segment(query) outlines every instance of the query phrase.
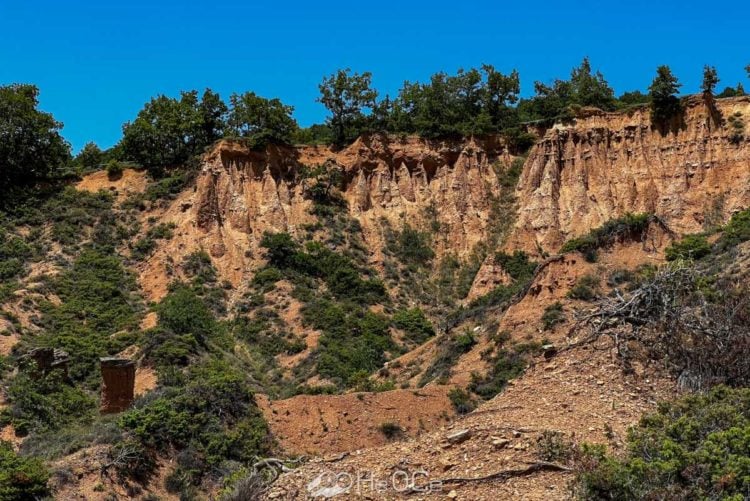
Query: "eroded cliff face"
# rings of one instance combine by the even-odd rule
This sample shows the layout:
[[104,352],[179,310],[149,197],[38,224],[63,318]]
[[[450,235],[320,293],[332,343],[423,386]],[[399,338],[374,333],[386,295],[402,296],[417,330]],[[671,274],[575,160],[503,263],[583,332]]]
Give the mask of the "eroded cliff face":
[[369,251],[372,264],[376,266],[381,262],[385,228],[400,230],[407,224],[419,229],[438,228],[433,246],[439,256],[449,252],[461,256],[466,255],[484,238],[491,220],[492,200],[501,192],[496,169],[510,164],[512,158],[500,142],[493,138],[480,141],[436,141],[380,135],[361,138],[340,152],[326,147],[269,147],[262,151],[254,151],[236,142],[222,141],[206,156],[194,190],[181,194],[162,218],[177,225],[175,236],[149,260],[141,274],[142,284],[151,298],[156,299],[165,294],[170,260],[201,248],[210,253],[221,275],[236,287],[258,265],[262,256],[259,245],[263,232],[288,232],[296,236],[308,225],[318,221],[311,213],[312,203],[305,193],[306,183],[299,174],[303,166],[336,165],[342,170],[344,176],[342,195],[347,203],[349,215],[360,223],[363,240]]
[[[530,152],[517,188],[520,209],[514,230],[506,245],[510,249],[523,249],[534,254],[541,249],[554,254],[567,239],[582,234],[612,218],[631,212],[649,212],[657,214],[677,233],[698,232],[706,225],[723,222],[734,211],[750,206],[750,107],[750,97],[723,99],[708,104],[699,96],[693,96],[687,102],[683,123],[671,131],[664,132],[651,128],[648,108],[641,108],[628,112],[612,113],[596,112],[570,126],[557,126],[549,130]],[[747,124],[745,137],[738,141],[732,139],[734,129],[728,117],[737,114]]]
[[[434,232],[433,247],[439,259],[447,253],[466,257],[497,223],[516,222],[504,245],[508,252],[519,249],[538,256],[542,251],[554,254],[567,239],[581,234],[627,212],[657,213],[675,234],[695,233],[712,224],[721,224],[735,211],[750,205],[750,97],[723,99],[710,103],[697,95],[687,100],[683,122],[667,132],[653,129],[647,107],[614,114],[591,110],[572,125],[551,127],[531,150],[516,189],[518,214],[499,213],[492,208],[502,190],[497,173],[513,161],[499,140],[433,141],[418,138],[377,135],[363,137],[341,151],[322,146],[275,147],[256,152],[236,142],[221,141],[206,156],[194,189],[184,192],[168,209],[161,219],[176,224],[175,238],[164,244],[143,268],[140,281],[151,299],[158,299],[165,293],[174,265],[192,251],[202,249],[209,252],[221,276],[236,287],[261,263],[263,254],[258,245],[265,231],[283,231],[298,236],[319,219],[311,214],[312,203],[305,191],[306,183],[299,174],[303,166],[337,165],[344,174],[342,197],[347,201],[348,215],[359,222],[372,265],[377,268],[383,261],[386,227],[400,231],[405,224]],[[504,280],[485,265],[473,297]],[[745,135],[737,142],[731,116],[747,123]]]

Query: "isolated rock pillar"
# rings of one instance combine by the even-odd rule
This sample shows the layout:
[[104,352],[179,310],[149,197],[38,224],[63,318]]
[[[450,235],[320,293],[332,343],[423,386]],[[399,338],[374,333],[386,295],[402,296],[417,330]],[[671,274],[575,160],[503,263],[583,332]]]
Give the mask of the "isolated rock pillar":
[[102,386],[100,412],[102,414],[116,413],[126,410],[130,405],[134,398],[135,370],[135,363],[131,360],[119,358],[100,358],[100,365],[103,382]]

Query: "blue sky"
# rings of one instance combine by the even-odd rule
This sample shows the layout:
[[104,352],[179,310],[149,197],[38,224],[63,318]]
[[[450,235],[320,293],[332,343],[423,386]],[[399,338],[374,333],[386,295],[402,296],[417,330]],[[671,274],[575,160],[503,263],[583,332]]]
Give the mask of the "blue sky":
[[321,77],[343,67],[372,72],[374,84],[381,93],[395,94],[404,80],[426,80],[431,73],[489,63],[506,72],[516,68],[520,71],[524,96],[533,93],[533,81],[564,77],[587,54],[617,92],[647,87],[658,64],[669,64],[690,93],[698,89],[703,64],[715,64],[722,80],[720,87],[742,81],[750,88],[743,69],[750,61],[750,50],[746,38],[750,2],[733,2],[713,11],[719,4],[667,1],[527,1],[510,3],[497,1],[409,2],[257,2],[141,1],[116,2],[86,1],[0,1],[0,83],[29,82],[41,87],[41,107],[66,124],[63,133],[77,151],[89,139],[107,148],[119,140],[122,122],[132,119],[151,96],[161,93],[176,95],[179,90],[210,87],[226,97],[233,92],[254,91],[266,97],[278,97],[295,107],[295,116],[302,126],[324,120],[325,110],[315,101]]

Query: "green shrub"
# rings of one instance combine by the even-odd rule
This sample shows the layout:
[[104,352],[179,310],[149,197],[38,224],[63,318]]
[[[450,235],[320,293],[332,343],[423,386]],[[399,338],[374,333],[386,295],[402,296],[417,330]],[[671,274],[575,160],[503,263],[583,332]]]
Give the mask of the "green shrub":
[[454,388],[449,391],[448,396],[456,412],[461,415],[466,414],[472,411],[476,408],[476,402],[466,390],[459,388]]
[[541,318],[543,325],[543,330],[547,331],[552,329],[556,325],[563,322],[565,318],[563,306],[559,301],[547,306],[544,311]]
[[322,331],[317,352],[318,358],[318,371],[321,376],[336,379],[348,386],[356,383],[356,374],[360,371],[372,372],[383,366],[386,360],[385,353],[395,349],[395,344],[390,336],[388,319],[380,315],[367,311],[363,314],[357,311],[348,311],[328,301],[317,301],[303,308],[303,318],[305,322]]
[[266,249],[266,258],[270,265],[281,269],[293,266],[296,257],[300,247],[292,238],[288,233],[264,233],[261,241],[260,246]]
[[399,310],[393,314],[393,322],[395,326],[405,332],[409,341],[416,344],[421,344],[436,334],[433,327],[420,308],[409,309]]
[[108,452],[108,466],[115,469],[120,478],[127,479],[131,479],[141,482],[147,482],[153,474],[156,467],[156,458],[152,451],[145,447],[141,442],[131,439],[127,439],[113,445]]
[[531,261],[526,253],[522,251],[515,251],[512,255],[502,252],[495,253],[494,262],[499,265],[515,280],[525,281],[532,277],[536,269],[537,263]]
[[733,247],[743,242],[750,240],[750,209],[733,214],[729,222],[724,227],[718,243],[719,248],[723,250]]
[[263,289],[265,289],[279,281],[283,278],[281,271],[276,268],[271,267],[267,267],[260,270],[258,270],[253,278],[253,283],[257,285]]
[[522,375],[528,364],[527,350],[534,347],[523,345],[517,345],[512,347],[498,349],[496,354],[492,357],[489,371],[483,376],[479,376],[475,373],[472,374],[472,378],[469,388],[471,391],[484,399],[489,399],[502,392],[505,388],[510,380],[514,379]]
[[139,299],[135,294],[135,279],[123,266],[120,257],[96,250],[88,249],[82,252],[69,269],[51,279],[50,290],[61,299],[59,307],[49,303],[40,304],[43,314],[41,324],[46,331],[34,339],[35,344],[64,349],[72,357],[68,372],[74,381],[86,381],[93,387],[98,386],[98,357],[113,355],[126,347],[130,338],[113,336],[120,331],[134,331],[138,326]]
[[214,284],[217,280],[217,273],[212,263],[210,256],[206,252],[201,250],[189,254],[182,263],[182,267],[188,277],[192,279],[194,284],[201,286],[207,284]]
[[41,460],[35,458],[23,457],[15,453],[10,442],[0,441],[0,499],[5,500],[31,501],[44,498],[50,494],[47,484],[50,475]]
[[178,172],[169,177],[163,178],[149,184],[146,188],[143,198],[150,201],[169,200],[176,198],[179,193],[181,193],[191,180],[190,174],[185,172]]
[[119,179],[122,175],[124,170],[123,165],[118,161],[112,158],[106,165],[106,170],[108,177],[112,180]]
[[416,230],[407,224],[399,234],[395,242],[391,245],[389,250],[403,263],[409,265],[418,265],[423,266],[430,262],[434,257],[434,252],[430,246],[430,235]]
[[580,251],[589,262],[595,262],[597,257],[597,249],[611,244],[619,239],[628,238],[640,238],[648,228],[649,224],[653,218],[651,214],[642,213],[636,214],[628,213],[619,218],[609,220],[599,227],[592,230],[587,234],[570,240],[565,243],[559,253],[565,253],[575,251]]
[[679,259],[699,259],[711,253],[711,247],[704,235],[687,235],[681,240],[673,243],[665,249],[665,256],[668,261],[673,261]]
[[21,275],[24,269],[24,263],[32,254],[32,248],[19,237],[9,235],[0,228],[0,280],[7,280]]
[[568,440],[562,432],[551,430],[543,430],[536,442],[536,455],[540,460],[548,462],[565,463],[572,457],[575,451],[575,445],[569,440]]
[[212,314],[204,302],[198,297],[193,289],[183,285],[179,285],[168,293],[156,308],[158,315],[160,326],[170,330],[178,335],[193,335],[199,344],[205,344],[217,330],[218,326]]
[[225,362],[214,359],[190,368],[186,376],[187,381],[184,386],[166,388],[161,394],[123,414],[119,421],[121,426],[132,433],[144,445],[164,451],[171,447],[181,449],[194,448],[202,454],[208,464],[217,465],[223,460],[248,461],[268,451],[271,444],[267,426],[255,404],[247,379],[242,373]]
[[606,455],[602,448],[588,448],[583,470],[578,474],[576,489],[578,496],[583,499],[742,499],[750,488],[750,467],[748,445],[750,441],[750,388],[731,389],[719,386],[707,393],[687,396],[670,403],[660,404],[657,412],[644,416],[628,436],[628,452],[626,457],[618,459]]
[[471,332],[466,331],[460,334],[441,338],[437,350],[437,354],[432,362],[425,372],[420,380],[419,385],[423,386],[433,379],[437,379],[448,377],[451,369],[462,355],[471,350],[477,342]]
[[30,369],[22,371],[11,380],[7,392],[10,405],[4,412],[7,420],[13,424],[18,433],[25,434],[32,432],[54,431],[78,422],[91,422],[96,402],[92,397],[82,390],[66,382],[63,375],[60,371],[54,371],[40,377],[30,373],[35,369]]
[[399,437],[403,435],[404,431],[398,423],[389,421],[380,424],[378,428],[381,433],[388,439],[391,440]]
[[591,301],[597,298],[600,284],[600,280],[598,277],[591,275],[583,275],[575,284],[568,293],[568,298],[586,301]]

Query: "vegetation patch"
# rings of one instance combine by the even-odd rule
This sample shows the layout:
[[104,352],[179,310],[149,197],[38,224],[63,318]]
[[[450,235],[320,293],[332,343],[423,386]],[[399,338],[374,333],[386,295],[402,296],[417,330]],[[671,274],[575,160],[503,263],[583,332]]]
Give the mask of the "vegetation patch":
[[565,315],[563,305],[558,301],[547,306],[544,311],[541,318],[543,330],[547,331],[553,329],[557,325],[565,321]]
[[395,312],[392,318],[395,327],[399,328],[405,332],[409,341],[414,344],[418,345],[423,343],[435,335],[435,330],[420,308],[412,308]]
[[639,239],[643,236],[654,216],[645,213],[635,214],[628,213],[622,217],[608,221],[601,226],[592,230],[586,235],[569,240],[562,246],[560,253],[577,251],[583,254],[587,261],[594,263],[597,259],[597,250],[622,239]]
[[582,461],[583,469],[577,478],[576,493],[581,499],[743,499],[750,488],[750,469],[747,446],[750,435],[750,388],[735,389],[719,386],[707,393],[691,395],[672,402],[661,404],[657,412],[644,416],[628,435],[627,457],[617,458],[605,454],[603,448],[589,446],[586,460]]
[[708,241],[704,235],[687,235],[679,241],[673,243],[665,249],[665,256],[668,261],[673,261],[679,259],[700,259],[710,254],[712,249]]

